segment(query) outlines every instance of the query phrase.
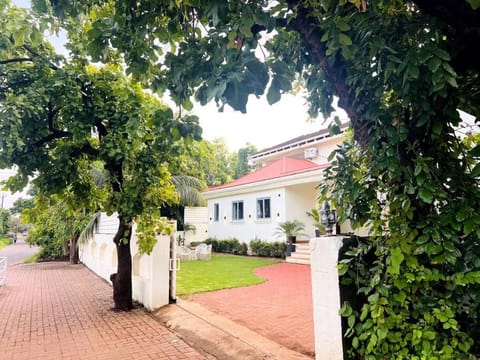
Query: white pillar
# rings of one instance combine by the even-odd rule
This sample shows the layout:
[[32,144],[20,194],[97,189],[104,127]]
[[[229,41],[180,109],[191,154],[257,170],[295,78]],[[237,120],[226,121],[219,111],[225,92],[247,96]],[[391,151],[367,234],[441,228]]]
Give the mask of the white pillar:
[[338,273],[337,266],[339,249],[342,247],[344,237],[340,236],[329,236],[325,237],[313,238],[310,240],[311,262],[312,293],[313,299],[314,327],[316,359],[343,360],[341,316],[339,314],[340,306],[340,294]]

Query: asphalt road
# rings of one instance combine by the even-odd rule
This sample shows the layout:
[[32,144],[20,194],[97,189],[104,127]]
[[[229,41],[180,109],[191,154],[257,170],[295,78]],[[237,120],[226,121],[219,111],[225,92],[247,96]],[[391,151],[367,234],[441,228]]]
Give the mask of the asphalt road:
[[34,246],[33,248],[24,241],[23,236],[19,236],[16,243],[8,246],[0,250],[0,257],[7,257],[8,261],[8,268],[22,262],[37,252],[39,248]]

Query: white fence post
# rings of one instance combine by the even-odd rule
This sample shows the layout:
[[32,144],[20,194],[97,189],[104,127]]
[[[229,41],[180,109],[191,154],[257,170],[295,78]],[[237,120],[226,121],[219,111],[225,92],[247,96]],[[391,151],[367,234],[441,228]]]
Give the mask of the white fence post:
[[343,244],[343,236],[329,236],[327,237],[314,238],[310,239],[311,261],[312,295],[313,299],[314,325],[315,347],[316,359],[343,360],[343,354],[341,316],[339,315],[340,305],[340,295],[339,280],[337,266],[339,250]]
[[7,257],[0,257],[0,286],[4,286],[6,284],[7,266]]

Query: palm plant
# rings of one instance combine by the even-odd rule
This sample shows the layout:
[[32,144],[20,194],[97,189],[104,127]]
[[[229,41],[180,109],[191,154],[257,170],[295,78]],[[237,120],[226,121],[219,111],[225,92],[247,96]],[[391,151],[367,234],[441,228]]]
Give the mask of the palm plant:
[[287,242],[291,243],[295,241],[296,237],[299,236],[304,235],[303,230],[304,232],[305,226],[301,221],[296,219],[292,220],[289,220],[279,223],[276,229],[275,235],[279,236],[283,235],[287,237]]
[[205,204],[205,200],[201,192],[205,187],[204,183],[199,179],[191,176],[185,175],[173,175],[170,180],[175,187],[179,197],[179,201],[180,205],[185,206],[201,206]]
[[[205,202],[201,190],[205,187],[203,183],[200,179],[191,176],[181,175],[173,175],[170,180],[175,187],[179,198],[179,206],[196,206],[203,205]],[[90,219],[88,223],[81,232],[78,241],[83,242],[92,237],[97,228],[98,228],[101,212],[95,212]],[[102,187],[105,181],[105,178],[103,172],[97,168],[93,168],[92,171],[97,186]],[[191,228],[189,229],[185,229],[185,231],[194,230]]]
[[312,218],[313,222],[312,224],[315,228],[316,235],[317,237],[321,234],[325,234],[326,230],[324,226],[321,222],[321,218],[320,213],[318,209],[315,208],[310,211],[305,212],[307,215]]

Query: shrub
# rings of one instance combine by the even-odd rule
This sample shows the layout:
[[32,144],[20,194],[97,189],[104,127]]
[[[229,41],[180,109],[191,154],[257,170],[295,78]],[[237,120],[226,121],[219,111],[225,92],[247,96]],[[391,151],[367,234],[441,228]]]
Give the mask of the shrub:
[[282,242],[274,242],[270,244],[271,246],[271,251],[270,255],[271,257],[280,258],[285,258],[286,248],[286,244]]
[[275,242],[271,243],[257,239],[255,239],[250,242],[250,246],[252,254],[263,257],[267,257],[284,258],[285,256],[285,244],[282,242]]
[[236,249],[236,254],[241,255],[248,255],[248,247],[246,243],[239,243],[239,247],[238,245]]
[[[190,246],[194,246],[194,247],[199,245],[205,242],[201,241],[193,241],[189,243]],[[213,245],[212,248],[213,250]]]
[[244,243],[240,243],[238,239],[234,238],[223,240],[218,240],[214,238],[210,238],[205,241],[206,244],[211,245],[214,252],[225,253],[230,253],[238,255],[248,255],[248,246]]
[[215,238],[209,238],[204,242],[208,245],[212,245],[212,251],[214,252],[218,252],[218,240]]

